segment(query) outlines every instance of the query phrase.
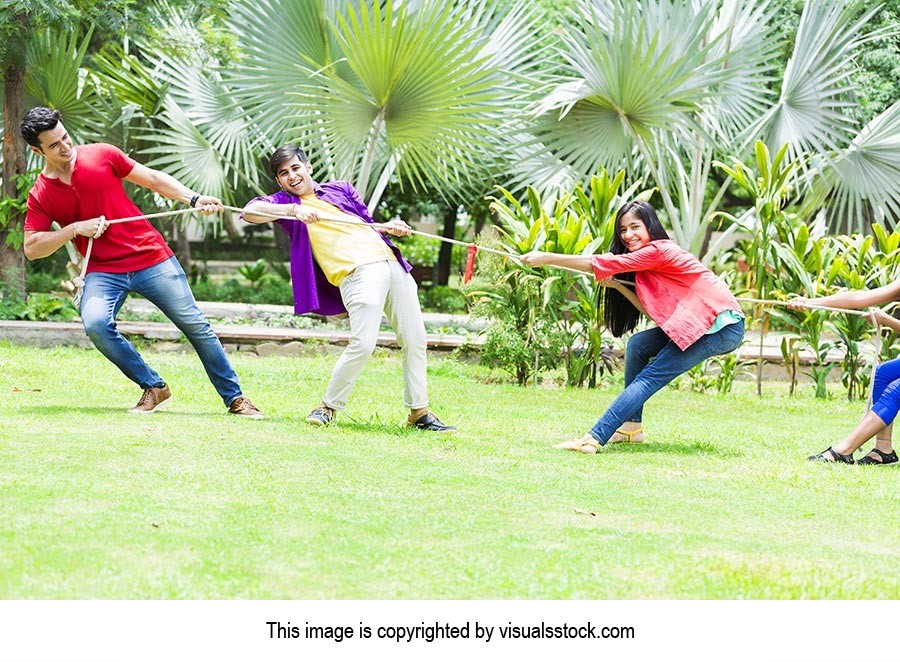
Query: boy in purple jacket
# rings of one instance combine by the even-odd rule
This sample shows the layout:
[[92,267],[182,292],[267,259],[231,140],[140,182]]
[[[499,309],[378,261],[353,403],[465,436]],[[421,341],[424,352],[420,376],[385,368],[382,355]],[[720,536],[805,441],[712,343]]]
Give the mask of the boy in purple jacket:
[[[351,338],[335,367],[320,405],[309,414],[306,422],[318,426],[329,425],[337,412],[345,407],[359,373],[374,351],[383,314],[387,315],[401,345],[404,382],[404,403],[410,411],[407,423],[420,429],[438,432],[454,432],[456,428],[442,423],[428,408],[426,376],[426,336],[415,282],[409,273],[411,267],[386,235],[407,236],[412,230],[401,219],[375,225],[362,198],[348,181],[317,183],[312,176],[312,169],[305,153],[296,146],[289,145],[276,149],[269,162],[271,171],[281,190],[268,196],[254,198],[244,207],[243,219],[252,223],[271,222],[273,214],[290,239],[290,262],[296,315],[312,312],[324,315],[349,313]],[[351,221],[356,224],[331,223],[319,216]]]

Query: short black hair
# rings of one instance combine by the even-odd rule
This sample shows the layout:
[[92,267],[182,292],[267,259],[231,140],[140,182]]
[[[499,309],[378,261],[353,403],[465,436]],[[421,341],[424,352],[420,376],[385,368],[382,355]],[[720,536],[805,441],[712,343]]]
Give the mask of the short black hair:
[[20,129],[21,135],[28,144],[35,147],[40,147],[39,134],[44,131],[54,129],[61,120],[61,113],[57,110],[39,106],[31,109],[27,112],[21,124]]
[[304,164],[308,163],[308,158],[305,152],[295,145],[286,145],[277,149],[272,155],[269,160],[269,165],[272,176],[276,178],[280,165],[291,160],[296,156]]

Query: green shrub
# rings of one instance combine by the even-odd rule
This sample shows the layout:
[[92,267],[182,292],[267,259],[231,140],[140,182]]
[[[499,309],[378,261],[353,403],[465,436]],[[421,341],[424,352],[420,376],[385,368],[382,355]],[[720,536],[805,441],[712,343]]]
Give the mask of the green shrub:
[[293,305],[293,297],[291,284],[275,276],[267,274],[260,279],[255,286],[249,286],[245,283],[233,278],[219,284],[206,280],[199,280],[192,285],[195,298],[201,301],[213,301],[236,302],[254,304]]
[[78,311],[68,297],[58,297],[43,293],[28,294],[25,300],[7,297],[0,300],[0,319],[6,319],[36,321],[70,321],[78,316]]
[[554,333],[553,325],[543,320],[534,320],[532,329],[526,331],[520,328],[510,319],[495,319],[485,333],[485,341],[480,353],[480,363],[491,367],[500,368],[515,378],[517,384],[525,385],[530,377],[537,382],[538,373],[542,370],[555,368],[564,349],[562,339],[558,333]]
[[425,310],[449,313],[466,313],[468,310],[468,302],[464,293],[457,289],[447,286],[435,286],[431,288],[419,288],[419,299],[421,307]]
[[49,293],[60,290],[63,277],[57,274],[46,272],[34,272],[28,271],[26,274],[26,290],[31,293]]

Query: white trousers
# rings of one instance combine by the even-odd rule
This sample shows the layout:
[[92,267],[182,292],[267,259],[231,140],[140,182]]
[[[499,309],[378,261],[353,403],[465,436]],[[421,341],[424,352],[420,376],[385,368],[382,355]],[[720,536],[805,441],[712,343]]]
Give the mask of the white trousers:
[[426,333],[417,294],[416,282],[397,260],[391,260],[362,265],[349,274],[340,285],[342,300],[349,314],[351,336],[348,345],[337,361],[322,402],[331,409],[340,410],[345,408],[357,378],[375,349],[383,314],[387,317],[397,336],[402,352],[402,370],[404,381],[404,405],[411,409],[426,408],[428,403],[426,377]]

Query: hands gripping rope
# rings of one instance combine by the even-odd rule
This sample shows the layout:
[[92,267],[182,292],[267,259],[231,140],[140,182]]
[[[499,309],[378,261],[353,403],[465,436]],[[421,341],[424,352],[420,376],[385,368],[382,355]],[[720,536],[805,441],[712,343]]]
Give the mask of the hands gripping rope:
[[73,297],[73,304],[78,308],[82,297],[84,284],[94,240],[99,238],[103,235],[110,225],[138,220],[181,215],[197,211],[193,207],[185,209],[174,210],[152,214],[134,216],[115,219],[106,219],[102,216],[88,221],[80,221],[75,223],[75,236],[80,235],[78,224],[89,223],[95,220],[99,221],[94,232],[89,237],[80,275],[73,279],[75,290]]

